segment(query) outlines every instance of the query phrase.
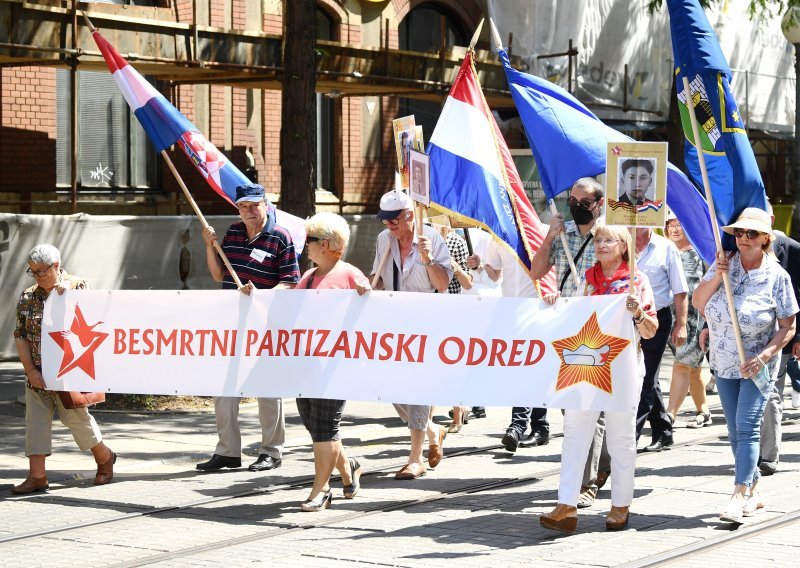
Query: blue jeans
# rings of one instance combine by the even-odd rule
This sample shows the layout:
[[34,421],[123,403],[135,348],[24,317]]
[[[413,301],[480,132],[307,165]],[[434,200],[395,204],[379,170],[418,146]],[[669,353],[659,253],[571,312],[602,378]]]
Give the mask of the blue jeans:
[[766,403],[766,399],[752,380],[740,379],[729,379],[715,376],[719,395],[727,425],[729,440],[735,462],[735,484],[741,484],[749,487],[758,480],[760,476],[757,466],[759,454],[760,436],[760,426]]

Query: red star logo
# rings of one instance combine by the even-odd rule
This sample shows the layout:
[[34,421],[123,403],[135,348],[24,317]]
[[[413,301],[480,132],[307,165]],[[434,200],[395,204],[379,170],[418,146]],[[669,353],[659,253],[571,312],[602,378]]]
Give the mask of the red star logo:
[[627,346],[631,342],[626,339],[604,334],[600,329],[595,311],[590,317],[578,333],[574,336],[558,340],[552,343],[561,360],[556,386],[556,392],[578,383],[584,381],[607,393],[612,394],[612,386],[610,364]]
[[614,147],[613,146],[612,152],[617,156],[621,155],[622,149],[618,145]]
[[98,322],[92,325],[88,325],[78,305],[75,306],[75,316],[68,331],[52,332],[48,333],[64,352],[63,358],[56,379],[76,368],[80,368],[91,378],[96,380],[93,354],[109,334],[102,332],[94,331],[95,327],[104,322]]

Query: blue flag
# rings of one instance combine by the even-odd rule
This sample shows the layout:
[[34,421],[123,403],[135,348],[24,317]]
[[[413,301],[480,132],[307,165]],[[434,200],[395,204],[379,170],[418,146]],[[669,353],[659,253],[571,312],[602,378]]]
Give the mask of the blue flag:
[[[572,184],[581,177],[595,176],[605,173],[607,142],[630,142],[632,139],[606,125],[585,106],[567,91],[543,79],[513,69],[504,50],[499,48],[498,53],[505,69],[512,96],[520,116],[540,174],[543,188],[548,199],[571,188]],[[679,220],[687,236],[700,256],[707,262],[713,261],[716,250],[707,203],[702,195],[683,173],[671,164],[667,166],[667,203]]]
[[[756,207],[766,211],[767,202],[763,182],[740,114],[730,89],[731,72],[704,12],[696,0],[668,0],[673,50],[675,59],[678,99],[686,141],[684,146],[686,166],[695,183],[702,187],[702,178],[687,106],[687,96],[683,84],[683,77],[687,78],[693,99],[700,133],[701,145],[707,167],[709,181],[717,217],[721,225],[732,223],[745,207]],[[732,248],[733,240],[729,237],[725,248]]]

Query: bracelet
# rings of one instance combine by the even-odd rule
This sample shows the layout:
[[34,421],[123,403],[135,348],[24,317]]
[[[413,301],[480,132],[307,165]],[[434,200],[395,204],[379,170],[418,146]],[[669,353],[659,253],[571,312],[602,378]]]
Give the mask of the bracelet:
[[766,365],[766,364],[761,358],[760,354],[757,354],[756,356],[758,360],[762,367],[765,367]]

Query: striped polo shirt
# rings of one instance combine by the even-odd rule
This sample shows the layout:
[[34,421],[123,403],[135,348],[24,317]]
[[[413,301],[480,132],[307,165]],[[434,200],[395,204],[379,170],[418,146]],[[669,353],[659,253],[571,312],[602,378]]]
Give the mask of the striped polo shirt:
[[[242,283],[245,284],[251,280],[257,289],[270,289],[281,283],[297,283],[300,275],[294,246],[290,234],[286,230],[275,223],[273,216],[269,216],[262,232],[253,241],[249,240],[245,224],[241,222],[235,223],[228,229],[221,246]],[[222,289],[238,289],[228,270],[224,268]]]

